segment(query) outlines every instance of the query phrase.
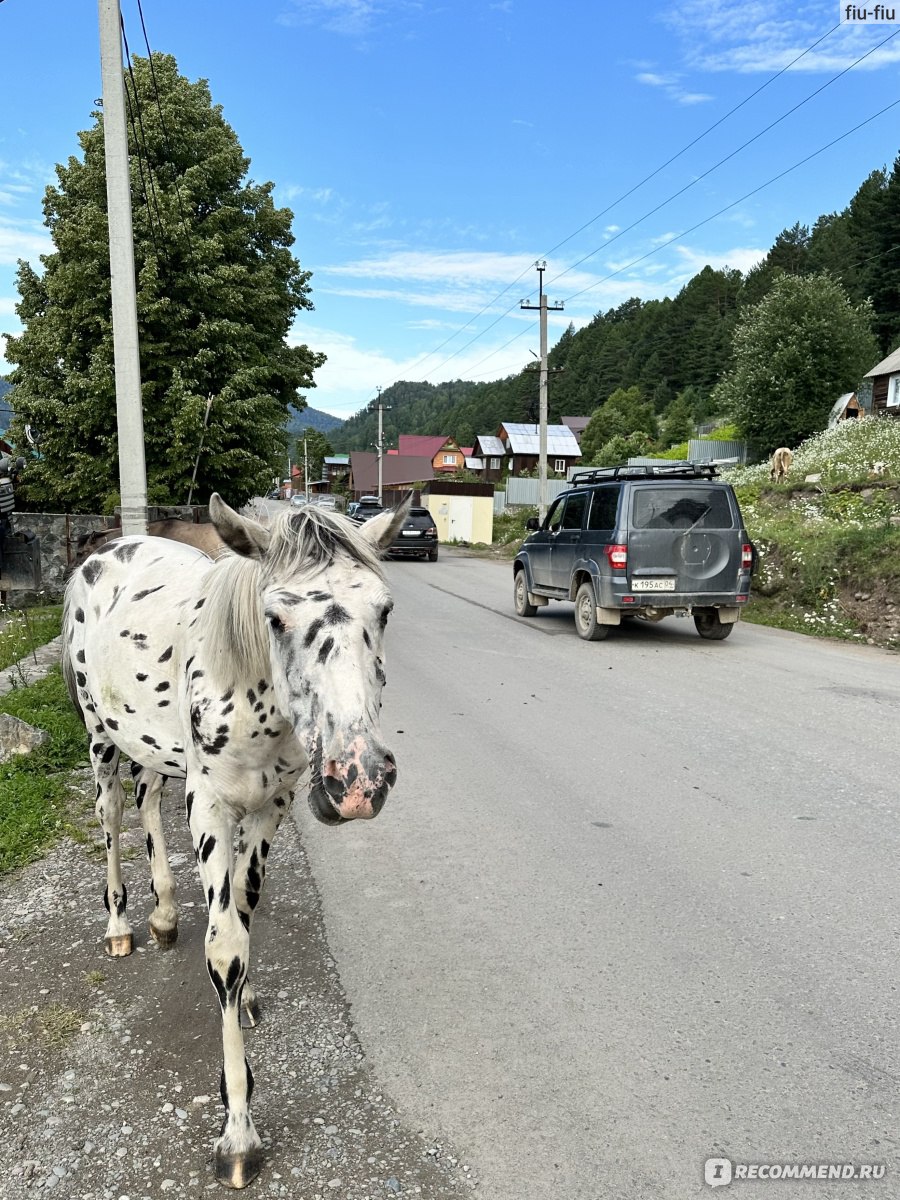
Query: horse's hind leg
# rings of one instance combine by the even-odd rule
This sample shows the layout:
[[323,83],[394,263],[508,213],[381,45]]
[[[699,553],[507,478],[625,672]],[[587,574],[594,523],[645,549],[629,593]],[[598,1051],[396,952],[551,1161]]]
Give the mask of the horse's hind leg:
[[[259,903],[265,879],[267,856],[276,832],[286,811],[289,798],[280,797],[268,808],[245,817],[239,829],[234,872],[234,897],[239,916],[249,933],[254,913]],[[259,1023],[261,1012],[255,989],[248,976],[242,992],[241,1021],[243,1028],[254,1027]]]
[[177,941],[178,910],[175,901],[176,883],[169,864],[161,817],[160,800],[165,777],[136,763],[132,763],[135,788],[135,802],[141,816],[152,879],[151,887],[155,898],[155,907],[149,923],[151,934],[161,948],[167,949]]
[[98,732],[90,747],[90,758],[96,781],[96,799],[95,810],[104,833],[107,856],[107,883],[104,900],[109,916],[105,937],[105,950],[109,956],[127,956],[133,951],[133,933],[126,914],[127,892],[122,878],[119,842],[124,793],[118,774],[119,751],[115,744],[107,740]]

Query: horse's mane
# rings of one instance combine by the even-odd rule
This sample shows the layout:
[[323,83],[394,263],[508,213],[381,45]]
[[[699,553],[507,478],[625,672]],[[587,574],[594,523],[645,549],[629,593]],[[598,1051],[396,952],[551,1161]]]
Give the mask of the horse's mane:
[[261,596],[262,588],[303,575],[310,579],[341,559],[366,567],[383,580],[383,569],[377,548],[349,518],[308,506],[299,511],[288,510],[276,515],[266,527],[271,536],[269,545],[261,560],[230,553],[219,559],[205,575],[202,588],[204,602],[200,622],[205,640],[205,666],[217,677],[215,682],[229,687],[235,674],[242,680],[255,681],[266,676],[269,665],[269,647]]

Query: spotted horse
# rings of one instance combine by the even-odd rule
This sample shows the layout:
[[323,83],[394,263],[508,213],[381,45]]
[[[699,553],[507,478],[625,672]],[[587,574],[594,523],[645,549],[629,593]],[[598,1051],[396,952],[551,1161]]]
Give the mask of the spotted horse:
[[106,953],[124,957],[134,949],[118,847],[124,794],[117,770],[122,754],[131,760],[135,799],[141,815],[155,899],[149,931],[162,948],[176,942],[178,913],[160,816],[160,794],[166,777],[185,778],[186,813],[208,910],[205,962],[221,1008],[224,1065],[220,1083],[226,1119],[214,1148],[215,1176],[221,1184],[242,1189],[259,1173],[263,1162],[262,1144],[249,1111],[254,1079],[244,1051],[242,1025],[255,1024],[260,1008],[248,978],[251,927],[265,878],[267,854],[296,786],[308,771],[310,809],[320,821],[333,826],[378,815],[397,776],[394,756],[382,741],[379,725],[380,697],[384,683],[383,640],[392,601],[380,561],[407,517],[409,500],[361,525],[314,506],[282,512],[266,528],[232,510],[218,495],[212,495],[209,516],[231,553],[213,561],[191,546],[152,537],[128,536],[109,542],[85,561],[67,584],[63,625],[63,669],[69,692],[85,723],[96,784],[96,807],[107,848]]

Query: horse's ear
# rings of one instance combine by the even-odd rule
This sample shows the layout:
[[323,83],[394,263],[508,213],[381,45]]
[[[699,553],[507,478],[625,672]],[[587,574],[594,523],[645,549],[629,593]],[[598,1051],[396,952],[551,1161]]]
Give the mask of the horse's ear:
[[269,531],[255,521],[240,515],[224,502],[218,493],[213,493],[210,499],[209,506],[210,519],[223,542],[238,555],[256,559],[262,558],[269,546],[271,535]]
[[400,504],[394,509],[389,509],[364,523],[361,530],[363,536],[373,542],[379,551],[384,551],[392,544],[397,534],[407,519],[411,507],[413,492],[406,493]]

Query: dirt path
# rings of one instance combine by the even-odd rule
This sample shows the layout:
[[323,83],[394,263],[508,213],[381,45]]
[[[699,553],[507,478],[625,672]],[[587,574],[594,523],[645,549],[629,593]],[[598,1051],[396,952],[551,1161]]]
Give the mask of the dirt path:
[[[183,815],[182,788],[169,785],[164,800],[166,829],[182,909],[178,944],[164,953],[148,937],[149,883],[139,819],[129,804],[123,841],[130,914],[136,935],[136,953],[123,960],[104,957],[104,858],[90,812],[94,784],[85,774],[74,806],[90,840],[64,842],[40,861],[0,881],[0,1195],[11,1200],[45,1191],[74,1200],[154,1200],[215,1189],[211,1148],[223,1116],[217,1092],[221,1054],[218,1008],[204,968],[205,911]],[[408,1127],[374,1080],[358,1041],[325,936],[319,900],[294,821],[285,821],[273,848],[265,896],[254,927],[253,970],[264,1007],[264,1023],[247,1034],[247,1051],[257,1080],[252,1109],[269,1159],[247,1195],[380,1200],[394,1195],[456,1200],[478,1187],[473,1173],[429,1132]]]

